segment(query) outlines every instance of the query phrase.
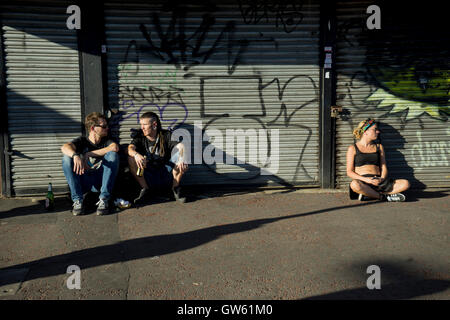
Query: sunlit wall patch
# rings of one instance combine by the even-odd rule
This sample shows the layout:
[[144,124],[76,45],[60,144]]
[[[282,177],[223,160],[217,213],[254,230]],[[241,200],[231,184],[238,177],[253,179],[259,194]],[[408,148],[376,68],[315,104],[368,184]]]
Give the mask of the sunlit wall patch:
[[388,92],[381,88],[378,88],[376,91],[366,98],[366,101],[380,101],[376,108],[384,108],[392,106],[392,108],[386,114],[403,112],[407,110],[405,118],[406,121],[414,119],[419,117],[425,114],[429,115],[440,120],[445,120],[446,118],[445,114],[449,114],[450,110],[450,104],[445,105],[435,104],[429,102],[425,102],[409,100],[402,98],[396,96]]

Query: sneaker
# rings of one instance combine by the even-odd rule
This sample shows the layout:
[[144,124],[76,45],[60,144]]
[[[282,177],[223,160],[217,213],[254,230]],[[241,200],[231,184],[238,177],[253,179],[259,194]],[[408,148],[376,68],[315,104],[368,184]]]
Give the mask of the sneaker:
[[149,189],[145,188],[142,188],[137,198],[133,201],[135,205],[137,205],[142,204],[149,192]]
[[390,202],[402,202],[406,200],[406,197],[401,193],[397,193],[395,194],[390,194],[386,195],[386,200]]
[[104,215],[108,213],[109,211],[108,204],[108,200],[102,199],[101,199],[95,204],[97,205],[97,209],[96,214],[100,216],[100,215]]
[[179,187],[172,188],[172,191],[176,201],[178,201],[182,203],[185,203],[186,201],[186,197],[181,197],[181,187],[177,186]]
[[114,205],[120,209],[126,209],[131,207],[131,203],[128,201],[121,198],[117,198],[114,202]]
[[77,200],[73,203],[73,207],[72,212],[74,216],[83,215],[84,213],[83,202],[79,200]]

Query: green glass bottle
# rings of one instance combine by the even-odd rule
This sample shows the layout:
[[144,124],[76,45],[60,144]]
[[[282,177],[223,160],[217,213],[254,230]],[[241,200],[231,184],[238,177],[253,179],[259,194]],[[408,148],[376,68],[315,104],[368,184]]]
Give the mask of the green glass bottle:
[[49,183],[47,195],[45,201],[45,206],[46,210],[50,211],[54,210],[54,195],[52,189],[52,185],[53,184]]

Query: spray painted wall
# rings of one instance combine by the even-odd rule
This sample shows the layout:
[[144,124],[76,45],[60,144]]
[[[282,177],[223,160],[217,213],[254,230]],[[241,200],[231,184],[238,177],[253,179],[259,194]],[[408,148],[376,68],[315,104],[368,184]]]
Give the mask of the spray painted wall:
[[381,135],[380,142],[385,146],[389,173],[395,177],[403,177],[409,179],[415,187],[434,186],[450,186],[449,150],[450,142],[448,119],[450,111],[449,93],[450,85],[450,48],[445,33],[446,28],[442,28],[442,19],[434,6],[395,5],[385,2],[380,3],[381,15],[381,29],[370,30],[366,25],[366,9],[372,2],[338,2],[337,14],[338,24],[337,70],[338,74],[337,104],[345,108],[337,123],[337,184],[344,187],[349,181],[345,172],[345,157],[346,149],[353,141],[352,130],[362,120],[369,117],[375,118],[381,122]]
[[[314,1],[241,1],[189,4],[173,2],[106,4],[105,12],[108,68],[109,107],[114,111],[113,126],[122,143],[129,143],[132,130],[139,127],[139,116],[148,111],[156,112],[161,118],[163,127],[191,134],[187,138],[191,148],[191,168],[184,181],[188,184],[295,184],[318,185],[319,144],[318,140],[319,112],[319,5]],[[219,161],[204,161],[206,154]]]

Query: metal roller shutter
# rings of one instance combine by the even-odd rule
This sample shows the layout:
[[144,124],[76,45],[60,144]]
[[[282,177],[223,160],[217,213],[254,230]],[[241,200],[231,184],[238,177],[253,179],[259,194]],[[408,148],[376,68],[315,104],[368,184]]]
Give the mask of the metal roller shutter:
[[450,128],[448,124],[449,102],[449,47],[447,27],[438,25],[443,22],[436,7],[410,4],[398,8],[387,2],[380,6],[381,12],[381,30],[369,30],[366,25],[367,18],[371,15],[366,13],[367,8],[373,4],[370,0],[357,2],[340,2],[337,6],[338,31],[337,36],[337,104],[345,108],[337,122],[337,145],[336,166],[338,187],[346,187],[350,180],[346,175],[346,151],[348,146],[353,143],[352,130],[362,120],[368,117],[377,118],[381,123],[381,142],[385,147],[389,173],[395,178],[408,178],[414,187],[450,187],[449,151],[450,147]]
[[[130,143],[130,129],[139,127],[137,117],[147,111],[153,111],[160,115],[163,127],[184,129],[192,134],[190,169],[184,180],[184,184],[273,184],[318,185],[319,141],[319,5],[314,1],[302,1],[297,4],[283,5],[277,4],[251,5],[246,2],[232,1],[210,5],[180,5],[152,2],[150,3],[105,3],[105,12],[108,78],[109,106],[115,113],[112,120],[113,130],[120,138],[121,143]],[[238,139],[227,147],[227,138],[232,139],[232,133],[240,138],[251,137],[257,142],[233,152]],[[202,155],[217,155],[221,149],[225,153],[222,163],[202,164]],[[203,129],[209,133],[211,145],[194,140],[194,131]],[[261,175],[261,168],[268,170],[265,175]],[[215,146],[217,154],[210,152]]]
[[12,151],[11,162],[12,188],[15,195],[26,195],[46,192],[48,183],[52,182],[55,190],[68,190],[61,166],[61,145],[81,134],[80,83],[76,31],[66,29],[66,9],[70,2],[21,2],[1,3],[1,18],[6,66],[8,124],[9,137]]

